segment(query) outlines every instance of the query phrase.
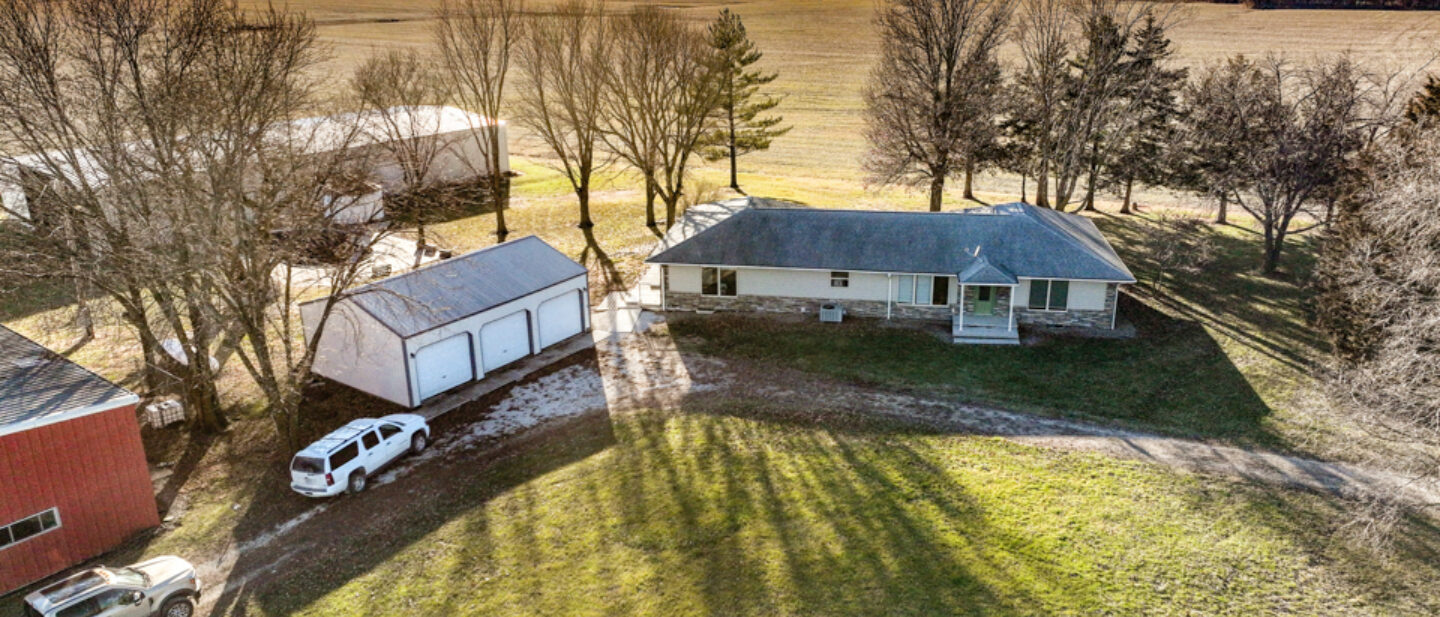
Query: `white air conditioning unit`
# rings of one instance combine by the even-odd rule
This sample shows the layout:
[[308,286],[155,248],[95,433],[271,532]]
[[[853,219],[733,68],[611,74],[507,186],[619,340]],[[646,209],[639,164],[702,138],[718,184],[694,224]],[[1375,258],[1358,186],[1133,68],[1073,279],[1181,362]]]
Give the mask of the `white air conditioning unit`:
[[845,311],[839,304],[828,303],[822,305],[819,312],[820,321],[826,323],[841,323]]

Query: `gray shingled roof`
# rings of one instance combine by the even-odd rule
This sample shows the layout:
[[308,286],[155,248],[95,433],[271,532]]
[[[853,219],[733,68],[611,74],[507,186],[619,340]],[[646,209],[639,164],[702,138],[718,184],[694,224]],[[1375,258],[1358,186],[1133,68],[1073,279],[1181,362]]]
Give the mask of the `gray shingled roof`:
[[25,424],[41,424],[57,419],[67,413],[103,405],[114,406],[135,402],[136,396],[76,364],[9,329],[0,326],[0,430],[23,430]]
[[1013,285],[1017,283],[1016,277],[1003,269],[991,264],[986,257],[982,256],[974,260],[958,274],[958,278],[961,283],[983,285]]
[[462,319],[587,273],[586,269],[537,237],[527,237],[475,251],[353,289],[349,299],[398,335],[404,338]]
[[697,206],[669,233],[647,263],[742,266],[959,275],[983,256],[992,267],[1013,277],[1081,279],[1129,282],[1136,280],[1089,218],[1018,203],[943,213],[819,209],[773,206],[765,200],[742,199]]

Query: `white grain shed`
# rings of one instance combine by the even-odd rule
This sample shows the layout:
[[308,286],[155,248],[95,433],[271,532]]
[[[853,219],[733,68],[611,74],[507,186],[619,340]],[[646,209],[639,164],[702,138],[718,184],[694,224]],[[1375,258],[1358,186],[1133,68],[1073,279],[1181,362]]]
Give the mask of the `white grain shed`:
[[[476,251],[354,289],[336,304],[323,331],[312,372],[405,407],[416,407],[429,398],[482,377],[491,372],[589,330],[587,270],[535,236],[531,236]],[[307,339],[312,338],[323,306],[323,298],[300,306]]]

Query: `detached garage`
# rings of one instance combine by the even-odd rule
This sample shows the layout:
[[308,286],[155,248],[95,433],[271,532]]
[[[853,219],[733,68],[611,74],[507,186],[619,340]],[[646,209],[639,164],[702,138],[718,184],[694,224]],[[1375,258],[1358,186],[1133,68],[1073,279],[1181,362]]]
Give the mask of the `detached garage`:
[[0,326],[0,595],[114,548],[131,535],[160,523],[135,411],[138,397],[14,332]]
[[[321,336],[312,372],[406,407],[417,407],[429,398],[472,381],[589,329],[587,270],[535,236],[531,236],[472,252],[351,290],[335,306]],[[307,338],[313,338],[324,300],[320,298],[300,306]]]

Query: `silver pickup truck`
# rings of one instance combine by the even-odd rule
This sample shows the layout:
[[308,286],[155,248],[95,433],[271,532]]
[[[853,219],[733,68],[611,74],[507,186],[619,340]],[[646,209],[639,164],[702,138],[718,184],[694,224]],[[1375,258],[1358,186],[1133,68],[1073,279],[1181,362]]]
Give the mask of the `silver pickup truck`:
[[99,567],[81,572],[25,596],[27,617],[191,617],[195,610],[195,602],[200,597],[201,587],[193,566],[180,557],[162,556],[123,568]]

